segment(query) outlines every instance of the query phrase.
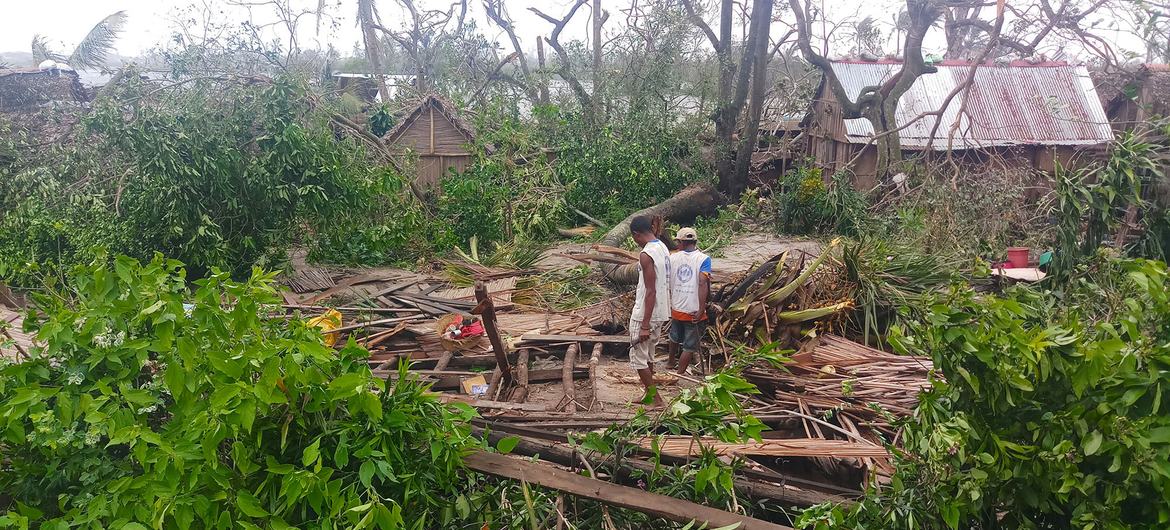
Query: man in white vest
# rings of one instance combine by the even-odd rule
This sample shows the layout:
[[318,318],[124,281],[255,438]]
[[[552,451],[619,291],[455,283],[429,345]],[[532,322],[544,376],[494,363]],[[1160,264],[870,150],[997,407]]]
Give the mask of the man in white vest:
[[671,263],[669,250],[665,244],[658,240],[653,230],[651,219],[645,216],[637,216],[632,221],[630,227],[634,241],[641,247],[638,264],[639,276],[629,328],[631,333],[630,364],[636,371],[645,391],[642,402],[650,401],[658,407],[664,403],[657,394],[653,379],[654,352],[666,324],[670,319],[670,293]]
[[[675,359],[679,360],[677,370],[680,375],[688,372],[692,359],[699,360],[701,338],[704,334],[707,316],[705,311],[710,289],[710,277],[712,266],[710,257],[697,249],[697,232],[692,228],[681,228],[675,238],[680,250],[670,255],[671,267],[673,274],[671,285],[671,322],[668,366],[674,367]],[[681,357],[677,356],[681,348]]]

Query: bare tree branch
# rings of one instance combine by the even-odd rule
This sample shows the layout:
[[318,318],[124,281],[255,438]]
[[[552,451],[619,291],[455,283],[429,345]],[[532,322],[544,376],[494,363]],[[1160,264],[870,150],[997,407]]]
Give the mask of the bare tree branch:
[[577,0],[563,18],[558,19],[546,14],[534,7],[529,8],[533,13],[552,24],[554,28],[549,37],[545,39],[557,53],[559,59],[558,74],[569,84],[582,107],[586,109],[592,108],[592,98],[572,71],[569,55],[560,42],[560,34],[581,6],[589,0]]

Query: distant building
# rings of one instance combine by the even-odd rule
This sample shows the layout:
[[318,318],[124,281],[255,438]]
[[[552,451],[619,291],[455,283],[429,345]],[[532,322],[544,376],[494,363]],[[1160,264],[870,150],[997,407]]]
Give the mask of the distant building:
[[[937,65],[938,72],[922,76],[898,102],[897,117],[901,147],[907,155],[931,150],[960,152],[965,160],[977,164],[994,156],[1016,167],[1026,167],[1045,172],[1052,171],[1056,165],[1071,166],[1086,152],[1099,153],[1115,138],[1086,68],[1062,63],[1033,63],[1018,61],[1006,65],[982,64],[977,70],[970,92],[961,92],[950,102],[935,132],[936,117],[922,115],[939,110],[947,96],[969,76],[970,63],[946,62]],[[805,119],[809,152],[817,164],[829,172],[851,168],[859,188],[866,189],[876,184],[877,156],[872,142],[874,130],[868,119],[844,119],[840,106],[823,78],[813,102],[812,111]],[[863,88],[882,85],[901,69],[900,61],[834,61],[831,67],[850,98],[856,98]]]
[[8,113],[17,112],[28,112],[53,103],[85,103],[89,98],[75,71],[56,69],[24,68],[22,69],[0,69],[0,112]]
[[[339,72],[331,74],[341,91],[350,93],[359,99],[368,103],[380,102],[376,75],[367,73],[354,73]],[[415,87],[415,76],[399,74],[386,74],[381,76],[386,85],[388,97],[394,98],[400,90]]]
[[462,172],[470,165],[473,153],[471,147],[474,143],[475,133],[472,126],[459,117],[453,104],[440,96],[433,94],[426,96],[401,117],[394,127],[384,135],[384,140],[390,149],[400,153],[410,153],[418,156],[417,172],[414,181],[424,188],[436,187],[447,171]]

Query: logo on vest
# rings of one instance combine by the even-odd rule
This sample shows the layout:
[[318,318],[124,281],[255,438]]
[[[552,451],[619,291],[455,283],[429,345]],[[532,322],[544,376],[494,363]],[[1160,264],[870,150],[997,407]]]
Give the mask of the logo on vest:
[[690,281],[694,277],[694,272],[691,266],[686,264],[682,264],[679,268],[677,272],[677,278],[679,282],[685,283]]

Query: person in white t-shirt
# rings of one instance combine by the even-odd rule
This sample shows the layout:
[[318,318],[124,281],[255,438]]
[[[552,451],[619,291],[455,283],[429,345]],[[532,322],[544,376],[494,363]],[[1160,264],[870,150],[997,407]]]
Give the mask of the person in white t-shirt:
[[[681,246],[670,257],[673,274],[671,284],[671,317],[668,367],[673,368],[677,357],[678,361],[677,370],[679,374],[688,373],[692,359],[697,361],[700,354],[701,339],[704,333],[707,319],[706,308],[710,290],[711,258],[697,249],[697,232],[692,228],[681,228],[674,239]],[[681,348],[681,357],[677,355]]]
[[666,323],[670,320],[670,290],[671,266],[669,250],[665,244],[658,240],[653,230],[651,219],[645,216],[636,216],[630,226],[633,238],[642,249],[639,255],[639,278],[629,327],[631,335],[630,364],[636,371],[645,391],[642,402],[650,401],[658,407],[664,403],[657,394],[653,379],[654,352]]

